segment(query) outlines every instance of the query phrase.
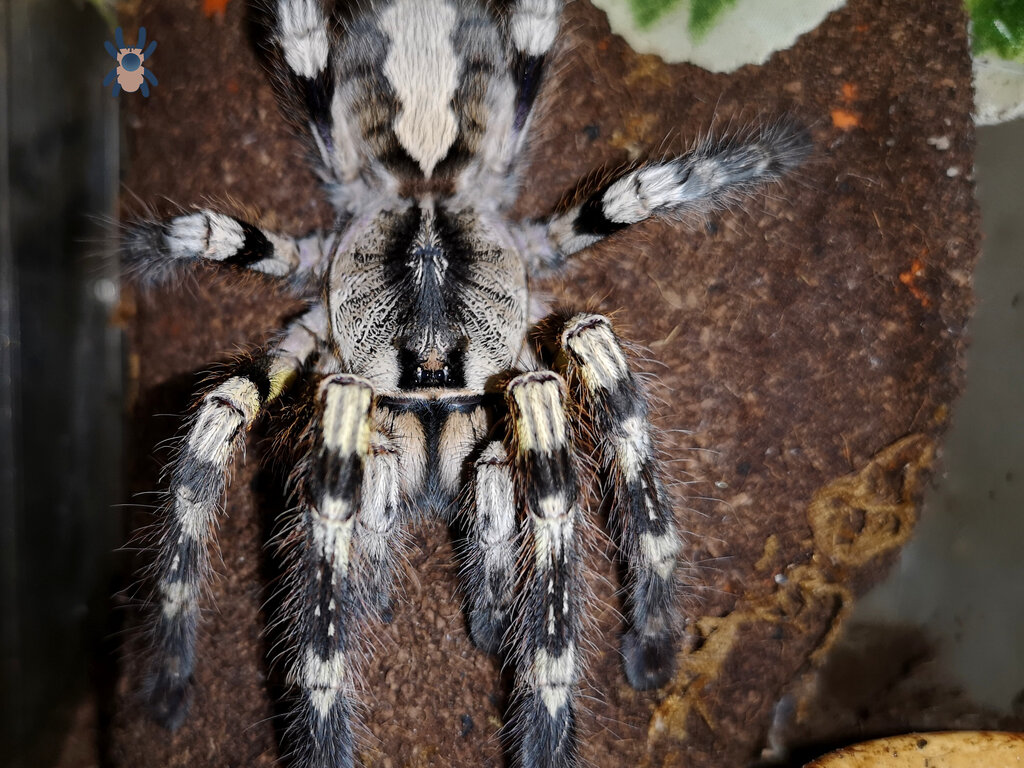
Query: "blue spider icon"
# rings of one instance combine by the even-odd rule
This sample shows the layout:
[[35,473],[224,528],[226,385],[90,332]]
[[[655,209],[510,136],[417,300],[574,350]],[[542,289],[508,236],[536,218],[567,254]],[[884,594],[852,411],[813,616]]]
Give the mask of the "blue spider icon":
[[130,48],[125,46],[122,29],[118,27],[115,32],[116,47],[107,40],[103,45],[118,65],[105,76],[103,83],[104,88],[113,84],[112,95],[116,97],[122,90],[129,92],[141,91],[144,97],[149,97],[149,86],[146,81],[155,86],[159,83],[154,74],[143,66],[157,47],[156,41],[152,41],[143,51],[146,39],[146,29],[140,26],[136,47]]

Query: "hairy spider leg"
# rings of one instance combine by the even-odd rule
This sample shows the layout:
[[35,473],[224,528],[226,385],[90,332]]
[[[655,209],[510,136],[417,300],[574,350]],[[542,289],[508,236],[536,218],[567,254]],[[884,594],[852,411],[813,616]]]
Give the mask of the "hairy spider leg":
[[515,488],[512,468],[504,445],[499,441],[492,441],[485,446],[474,464],[470,490],[470,530],[467,538],[466,591],[468,597],[470,632],[476,645],[489,653],[496,653],[500,650],[510,623],[517,561]]
[[519,497],[525,508],[522,564],[525,570],[518,587],[518,601],[513,613],[514,653],[516,673],[511,731],[519,738],[519,764],[526,768],[570,768],[578,763],[576,731],[578,686],[582,668],[580,645],[584,586],[581,574],[580,531],[583,521],[577,501],[578,483],[564,404],[565,386],[560,376],[547,370],[518,375],[508,386],[506,396],[513,424]]
[[209,550],[214,541],[217,513],[221,507],[232,461],[244,443],[246,432],[266,405],[283,391],[317,348],[317,339],[323,336],[325,320],[323,310],[317,306],[290,325],[280,340],[261,357],[238,365],[234,375],[206,394],[202,399],[175,460],[169,465],[170,489],[156,564],[158,587],[156,615],[152,625],[152,659],[146,694],[157,719],[172,730],[180,725],[188,711],[188,691],[194,667],[196,635],[200,616],[200,598],[209,581],[211,568]]
[[462,60],[462,81],[454,96],[461,104],[459,119],[460,140],[453,148],[453,153],[462,153],[470,159],[456,176],[451,206],[473,208],[483,214],[497,214],[505,227],[504,215],[515,203],[519,187],[519,176],[524,166],[523,151],[549,56],[558,32],[563,3],[559,0],[516,0],[499,6],[499,23],[495,29],[485,10],[476,10],[477,17],[461,21],[456,56]]
[[561,268],[568,257],[632,225],[653,217],[681,217],[707,214],[736,202],[768,183],[778,182],[807,158],[811,149],[810,138],[805,128],[790,119],[781,119],[751,131],[701,140],[688,153],[673,159],[646,162],[615,177],[580,203],[544,222],[521,224],[521,237],[527,252],[527,260],[537,272]]
[[204,209],[162,221],[138,221],[128,229],[122,241],[122,251],[125,269],[142,282],[150,285],[165,283],[177,276],[183,267],[205,262],[261,273],[272,277],[289,278],[301,283],[319,273],[333,244],[334,235],[316,233],[300,238],[274,233],[235,217]]
[[371,433],[370,452],[366,464],[362,502],[357,520],[357,540],[361,556],[365,563],[363,576],[365,584],[364,602],[376,610],[378,618],[390,622],[393,584],[400,554],[399,545],[400,524],[408,510],[408,496],[404,491],[402,475],[404,467],[402,441],[381,431],[379,420],[375,419],[375,430]]
[[284,614],[290,640],[287,651],[291,658],[290,680],[298,689],[298,697],[290,713],[288,741],[298,764],[310,768],[351,768],[355,759],[355,740],[353,732],[354,698],[360,628],[372,608],[369,592],[380,585],[368,563],[380,567],[380,546],[387,547],[398,502],[394,458],[385,451],[376,455],[371,444],[373,389],[365,379],[340,373],[323,379],[317,391],[317,414],[311,425],[312,452],[300,479],[300,516],[286,544],[291,553]]
[[512,68],[517,88],[517,95],[513,126],[516,131],[524,130],[540,88],[545,62],[557,35],[563,3],[559,0],[519,0],[511,4],[506,33],[513,49]]
[[630,684],[639,690],[660,687],[672,678],[679,638],[677,562],[681,546],[677,522],[661,479],[651,427],[646,399],[607,317],[582,314],[568,320],[559,339],[567,361],[569,380],[594,425],[599,457],[610,486],[609,524],[625,563],[629,626],[623,642],[625,668]]
[[[271,4],[269,24],[274,54],[271,63],[276,76],[279,96],[285,103],[285,114],[306,114],[305,123],[315,144],[325,176],[339,183],[354,181],[362,167],[356,156],[351,128],[344,114],[333,116],[336,82],[332,51],[335,45],[334,34],[328,22],[329,15],[320,0],[277,0]],[[334,124],[338,119],[337,132]]]

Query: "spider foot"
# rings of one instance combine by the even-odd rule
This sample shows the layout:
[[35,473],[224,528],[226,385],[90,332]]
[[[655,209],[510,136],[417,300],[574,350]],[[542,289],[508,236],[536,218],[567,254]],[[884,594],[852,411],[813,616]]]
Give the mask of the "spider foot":
[[507,617],[495,618],[493,611],[477,608],[470,612],[469,621],[471,638],[478,648],[489,654],[497,654],[500,650],[509,625]]
[[520,757],[523,768],[570,768],[579,764],[576,745],[575,708],[570,706],[553,707],[550,703],[551,692],[547,691],[547,699],[544,694],[532,694],[522,704],[522,740]]
[[307,728],[305,732],[294,724],[290,737],[296,751],[294,765],[306,768],[349,768],[355,764],[355,742],[351,727],[353,716],[352,709],[346,698],[338,697],[332,702],[316,701],[309,707],[303,721]]
[[191,684],[190,679],[167,670],[161,670],[148,684],[146,692],[146,700],[153,719],[162,726],[171,731],[175,731],[182,725],[189,711],[191,700],[190,692]]
[[652,635],[642,635],[634,630],[629,630],[623,640],[624,667],[630,685],[637,690],[647,690],[661,687],[668,683],[674,676],[676,668],[676,650],[678,644],[673,632],[662,631]]
[[376,616],[379,621],[384,624],[391,624],[394,619],[394,600],[390,593],[376,596]]

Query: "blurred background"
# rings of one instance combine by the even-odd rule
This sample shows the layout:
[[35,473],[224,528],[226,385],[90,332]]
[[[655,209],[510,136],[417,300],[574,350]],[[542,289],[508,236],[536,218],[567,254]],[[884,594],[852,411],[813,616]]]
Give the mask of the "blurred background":
[[101,44],[113,31],[95,7],[58,0],[0,2],[0,436],[0,764],[44,767],[56,762],[77,706],[104,676],[97,665],[110,658],[112,573],[115,549],[123,543],[118,503],[123,501],[120,478],[123,419],[121,335],[112,315],[118,301],[118,267],[108,241],[118,196],[118,102],[99,83],[114,63]]
[[978,703],[1024,715],[1024,562],[1019,546],[1024,536],[1024,214],[1024,119],[978,128],[976,158],[977,194],[981,204],[983,235],[982,256],[975,274],[976,308],[970,327],[966,389],[954,409],[941,460],[915,534],[887,581],[863,598],[855,611],[854,622],[908,623],[921,627],[940,644],[943,663]]
[[[0,762],[12,766],[90,765],[103,714],[96,691],[111,680],[118,618],[111,613],[116,574],[123,569],[121,494],[123,353],[116,315],[119,295],[117,262],[110,241],[118,194],[119,146],[118,103],[99,82],[113,63],[100,43],[113,37],[111,19],[94,6],[58,0],[0,2],[0,212],[0,701]],[[976,177],[986,239],[975,279],[977,307],[971,330],[966,392],[957,405],[917,533],[888,579],[860,602],[834,655],[849,654],[862,669],[877,668],[879,686],[919,685],[922,675],[977,704],[979,722],[992,723],[992,714],[1024,717],[1024,560],[1019,553],[1024,536],[1024,209],[1024,120],[978,129]],[[909,666],[893,675],[892,659]],[[86,741],[65,740],[71,730]]]

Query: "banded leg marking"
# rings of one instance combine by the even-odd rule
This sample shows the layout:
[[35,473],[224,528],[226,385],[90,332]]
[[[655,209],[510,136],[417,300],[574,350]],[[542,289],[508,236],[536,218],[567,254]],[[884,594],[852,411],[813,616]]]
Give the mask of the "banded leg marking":
[[278,0],[273,6],[274,13],[271,34],[280,57],[275,61],[282,81],[290,86],[289,93],[279,93],[283,97],[293,96],[297,104],[285,104],[285,114],[305,113],[309,130],[327,173],[339,181],[351,180],[359,168],[350,137],[346,137],[347,122],[343,110],[338,112],[336,79],[334,47],[326,12],[319,0]]
[[[391,40],[378,25],[379,15],[369,14],[346,19],[342,29],[337,27],[334,4],[316,0],[274,0],[271,5],[270,36],[277,55],[272,60],[283,88],[277,89],[286,115],[301,115],[318,152],[318,172],[327,183],[331,201],[339,211],[354,213],[384,188],[396,184],[395,179],[369,158],[379,154],[379,140],[367,139],[367,133],[377,135],[385,132],[378,94],[391,92],[383,71]],[[338,40],[339,30],[346,36]]]
[[517,553],[515,492],[512,471],[504,445],[496,441],[487,445],[474,465],[472,522],[469,538],[468,589],[471,601],[470,612],[470,631],[476,645],[489,653],[498,653],[509,625],[511,607],[515,586],[515,570]]
[[175,730],[183,721],[188,709],[188,690],[194,666],[200,595],[210,578],[209,547],[213,538],[215,519],[223,498],[231,459],[243,443],[245,432],[261,409],[269,390],[269,381],[249,375],[232,377],[205,396],[171,473],[170,507],[160,545],[161,551],[157,562],[159,607],[153,627],[153,664],[147,684],[147,697],[158,720],[167,727]]
[[512,73],[517,87],[517,94],[513,128],[518,132],[524,128],[539,91],[542,79],[545,60],[557,35],[563,3],[559,0],[518,0],[512,9],[508,24],[508,32],[513,49]]
[[286,65],[296,76],[312,80],[329,74],[331,49],[325,14],[318,0],[279,0],[276,4],[275,42],[280,46]]
[[383,621],[391,621],[391,598],[393,581],[400,555],[397,548],[402,500],[402,452],[397,442],[387,437],[377,429],[371,434],[370,449],[365,468],[361,504],[357,521],[357,545],[364,572],[363,603],[374,608]]
[[576,703],[581,666],[580,647],[583,581],[581,576],[578,532],[582,520],[577,502],[578,486],[564,406],[565,387],[559,375],[547,371],[523,374],[509,383],[507,398],[513,422],[521,482],[520,495],[526,505],[525,540],[529,550],[522,560],[533,565],[521,583],[521,602],[513,618],[517,641],[516,711],[511,725],[520,738],[520,763],[526,767],[568,768],[577,764]]
[[[303,751],[296,755],[297,764],[310,768],[349,768],[354,764],[355,744],[352,723],[354,706],[353,653],[358,647],[359,627],[370,609],[364,598],[367,584],[373,581],[360,557],[360,540],[365,540],[365,524],[379,524],[379,517],[389,518],[388,496],[378,497],[391,465],[387,461],[370,466],[373,392],[369,383],[355,376],[337,375],[323,380],[318,391],[318,417],[311,426],[314,446],[308,472],[300,482],[301,516],[293,540],[296,547],[285,610],[292,641],[291,680],[300,692],[289,721],[290,742]],[[370,534],[369,549],[376,549]],[[359,520],[365,510],[368,520]]]
[[791,120],[781,119],[754,132],[701,141],[687,154],[671,160],[643,164],[607,184],[579,205],[552,219],[548,226],[548,234],[563,257],[579,251],[616,232],[653,216],[704,214],[726,206],[766,184],[778,181],[806,159],[812,149],[807,131]]
[[265,405],[281,393],[315,349],[323,318],[323,309],[316,307],[292,324],[263,359],[238,369],[238,373],[208,393],[202,400],[177,458],[170,467],[170,498],[156,561],[158,604],[152,627],[152,663],[145,691],[157,719],[172,730],[183,722],[188,710],[188,690],[195,662],[195,644],[200,613],[199,601],[211,573],[209,548],[213,540],[217,513],[222,502],[233,457],[244,443],[245,434]]
[[248,270],[276,277],[286,277],[310,272],[320,266],[325,251],[329,249],[331,243],[316,233],[300,239],[274,233],[242,220],[209,210],[202,210],[163,221],[134,223],[128,230],[123,240],[123,253],[126,269],[144,282],[159,284],[171,280],[181,267],[205,261]]
[[664,685],[674,673],[678,634],[676,565],[681,546],[677,524],[660,476],[648,416],[648,406],[637,381],[630,369],[624,352],[607,319],[598,315],[577,315],[566,324],[561,339],[569,365],[569,373],[582,384],[582,398],[596,427],[600,460],[608,473],[611,486],[610,523],[626,565],[629,623],[623,650],[628,679],[634,688],[647,689]]

